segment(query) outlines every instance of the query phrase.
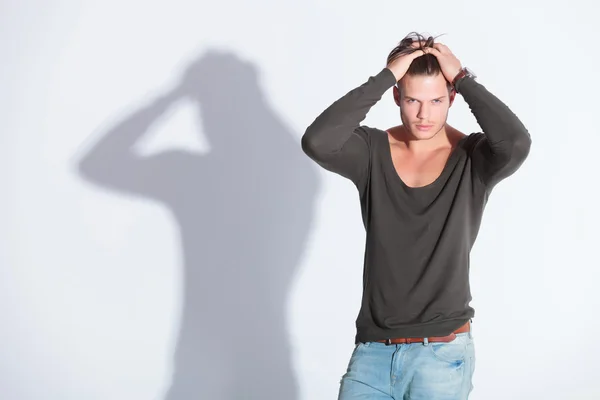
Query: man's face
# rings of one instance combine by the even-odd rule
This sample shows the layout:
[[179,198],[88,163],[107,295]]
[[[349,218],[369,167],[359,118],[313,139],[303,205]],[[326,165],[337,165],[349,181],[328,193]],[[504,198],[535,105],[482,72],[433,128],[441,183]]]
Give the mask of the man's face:
[[[415,138],[420,140],[429,139],[436,135],[445,125],[447,119],[449,108],[454,100],[455,92],[449,93],[446,78],[440,73],[434,76],[417,75],[419,76],[405,75],[398,84],[401,89],[394,87],[394,98],[397,104],[400,108],[400,113],[403,124]],[[431,126],[429,128],[419,127],[419,125]]]

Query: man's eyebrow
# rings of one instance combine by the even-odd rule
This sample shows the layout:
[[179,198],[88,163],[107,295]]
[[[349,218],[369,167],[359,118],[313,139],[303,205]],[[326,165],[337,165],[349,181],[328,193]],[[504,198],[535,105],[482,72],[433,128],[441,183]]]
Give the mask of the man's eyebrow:
[[[446,98],[445,94],[444,96],[439,97],[437,98],[432,99],[434,100],[438,100]],[[403,96],[408,99],[410,99],[419,100],[410,96],[405,96],[407,95]]]

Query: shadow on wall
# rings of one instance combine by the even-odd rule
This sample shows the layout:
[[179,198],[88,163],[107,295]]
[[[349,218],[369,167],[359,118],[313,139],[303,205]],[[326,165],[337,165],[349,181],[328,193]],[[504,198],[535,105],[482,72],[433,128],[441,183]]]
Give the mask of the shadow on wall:
[[[174,357],[174,373],[169,391],[164,396],[164,400],[212,399],[298,399],[298,388],[292,365],[286,311],[291,283],[303,252],[313,217],[315,201],[320,182],[318,172],[302,151],[299,141],[272,111],[259,85],[255,67],[229,53],[209,51],[189,66],[177,87],[126,118],[103,135],[79,162],[79,173],[86,180],[111,190],[150,198],[163,202],[176,218],[181,232],[184,266],[183,305],[181,324]],[[147,157],[137,155],[132,148],[157,118],[183,97],[194,100],[202,117],[203,128],[212,149],[209,154],[201,155],[183,151],[170,151]]]

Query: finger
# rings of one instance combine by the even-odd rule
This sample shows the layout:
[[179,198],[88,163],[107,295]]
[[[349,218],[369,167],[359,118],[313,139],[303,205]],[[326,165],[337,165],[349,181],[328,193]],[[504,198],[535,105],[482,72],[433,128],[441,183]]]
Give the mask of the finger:
[[419,49],[410,54],[414,57],[412,58],[415,59],[426,54],[423,50]]
[[436,43],[432,46],[434,46],[434,48],[438,50],[442,53],[451,53],[450,49],[445,45],[441,43]]
[[440,43],[435,43],[434,42],[433,47],[436,49],[441,52],[441,51],[445,50],[443,45]]
[[409,53],[406,53],[402,55],[397,55],[389,61],[388,65],[392,64],[394,62],[399,59],[399,58],[404,57],[408,59],[413,60],[425,54],[422,50],[415,48],[415,50]]
[[412,48],[414,50],[421,49],[421,46],[418,41],[413,41],[409,46],[409,48]]
[[431,47],[430,48],[426,48],[426,53],[431,54],[437,57],[437,56],[441,56],[443,54],[437,48]]

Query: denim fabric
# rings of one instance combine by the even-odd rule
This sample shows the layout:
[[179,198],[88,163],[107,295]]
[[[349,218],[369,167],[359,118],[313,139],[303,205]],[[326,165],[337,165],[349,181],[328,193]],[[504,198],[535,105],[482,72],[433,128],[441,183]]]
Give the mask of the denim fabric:
[[456,339],[451,342],[432,342],[389,345],[377,342],[357,343],[351,356],[347,370],[341,380],[338,400],[376,399],[387,400],[467,400],[472,388],[472,378],[475,366],[475,352],[472,332],[458,333]]

